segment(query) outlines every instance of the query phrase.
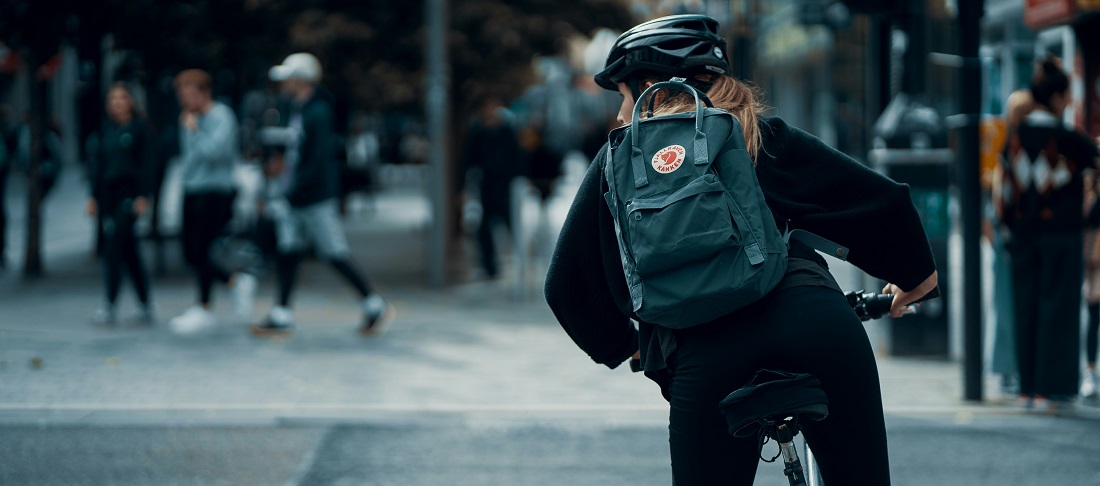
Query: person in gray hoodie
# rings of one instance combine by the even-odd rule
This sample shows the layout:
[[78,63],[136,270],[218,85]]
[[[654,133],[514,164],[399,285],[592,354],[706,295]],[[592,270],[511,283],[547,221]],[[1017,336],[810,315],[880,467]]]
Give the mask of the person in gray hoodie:
[[[224,104],[213,100],[211,90],[211,78],[204,70],[191,69],[182,71],[176,78],[175,87],[182,111],[180,117],[180,166],[183,188],[182,242],[184,258],[196,274],[198,287],[197,303],[170,322],[173,330],[182,334],[194,333],[215,325],[217,321],[211,309],[212,289],[215,282],[230,283],[230,274],[210,260],[210,248],[232,217],[235,194],[234,170],[238,160],[238,124],[234,112]],[[255,286],[254,277],[239,273],[234,284],[236,293],[251,293]]]

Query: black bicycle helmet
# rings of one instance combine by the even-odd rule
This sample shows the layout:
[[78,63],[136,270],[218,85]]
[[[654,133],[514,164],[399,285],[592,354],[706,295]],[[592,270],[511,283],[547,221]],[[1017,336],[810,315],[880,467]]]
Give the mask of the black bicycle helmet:
[[684,76],[706,71],[718,74],[727,74],[731,71],[724,39],[718,35],[718,22],[709,16],[697,14],[687,14],[663,17],[637,25],[618,37],[609,54],[603,70],[595,76],[595,81],[603,88],[614,91],[618,90],[617,83],[635,79],[633,75],[641,73],[662,75],[670,78],[676,75]]

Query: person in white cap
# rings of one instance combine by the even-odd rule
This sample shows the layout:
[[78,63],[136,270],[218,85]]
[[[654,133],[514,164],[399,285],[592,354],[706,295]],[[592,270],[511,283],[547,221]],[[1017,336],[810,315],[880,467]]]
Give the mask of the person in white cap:
[[[294,324],[290,301],[303,253],[308,244],[312,246],[317,256],[326,260],[361,296],[362,322],[359,332],[366,336],[378,336],[394,314],[394,308],[372,289],[353,259],[338,215],[339,167],[334,153],[333,110],[329,93],[319,85],[322,75],[321,63],[312,54],[296,53],[287,57],[282,64],[272,67],[269,72],[270,79],[281,84],[281,91],[292,99],[283,139],[285,144],[281,159],[282,170],[270,180],[271,185],[265,210],[276,223],[277,250],[276,267],[279,280],[277,302],[264,321],[250,328],[256,336],[289,332]],[[272,192],[280,193],[282,197],[273,197]]]

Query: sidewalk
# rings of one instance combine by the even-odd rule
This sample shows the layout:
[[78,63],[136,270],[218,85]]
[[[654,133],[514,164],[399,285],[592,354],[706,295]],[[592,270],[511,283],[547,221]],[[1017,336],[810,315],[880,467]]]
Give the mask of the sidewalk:
[[[20,253],[9,251],[9,269],[0,276],[0,423],[23,423],[43,421],[64,423],[210,421],[234,423],[268,423],[289,420],[367,421],[450,415],[496,420],[523,417],[551,421],[596,420],[615,423],[664,424],[668,408],[653,384],[640,375],[595,365],[567,339],[541,298],[539,273],[545,264],[536,262],[524,296],[518,299],[508,272],[502,281],[457,283],[441,291],[427,288],[428,205],[421,192],[409,185],[380,192],[369,210],[351,211],[345,222],[355,255],[373,283],[399,310],[394,328],[381,339],[364,340],[355,335],[358,302],[330,268],[313,263],[304,266],[295,305],[300,328],[285,340],[259,340],[248,335],[243,325],[230,323],[225,292],[216,295],[223,324],[214,332],[186,339],[169,333],[165,321],[189,305],[194,291],[173,246],[169,246],[168,275],[153,277],[154,294],[163,321],[152,330],[122,326],[108,331],[92,327],[87,320],[101,298],[100,269],[91,255],[91,223],[81,214],[84,193],[76,170],[69,170],[49,201],[44,235],[46,278],[24,281],[17,272]],[[893,415],[952,414],[962,420],[975,414],[1017,414],[1016,409],[996,400],[971,405],[962,401],[960,363],[878,356],[887,413]],[[570,201],[559,196],[548,211],[549,228],[559,228]],[[270,308],[274,291],[272,275],[261,284],[256,317]],[[10,249],[21,248],[21,217],[10,215]],[[571,166],[563,188],[577,187],[584,164]],[[850,268],[835,265],[842,286],[855,280]],[[534,221],[539,213],[532,199],[523,208],[528,221]],[[474,266],[473,243],[463,242],[462,254]],[[131,290],[123,286],[122,315],[130,308]],[[1100,418],[1095,408],[1081,407],[1080,416]],[[22,211],[21,200],[9,201],[9,212]],[[986,396],[996,396],[994,379],[988,380]],[[542,234],[534,240],[552,242],[554,234]],[[11,189],[12,197],[21,197],[21,190]],[[534,223],[524,226],[533,235]]]

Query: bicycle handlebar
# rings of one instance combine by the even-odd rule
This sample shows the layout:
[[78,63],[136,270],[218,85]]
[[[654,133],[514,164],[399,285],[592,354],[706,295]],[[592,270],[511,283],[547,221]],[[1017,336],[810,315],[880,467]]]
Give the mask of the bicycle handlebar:
[[[893,294],[883,294],[867,292],[859,291],[849,291],[844,294],[849,304],[861,321],[866,321],[881,318],[888,314],[890,310],[894,296]],[[910,306],[939,296],[938,286],[920,299],[910,304]]]

